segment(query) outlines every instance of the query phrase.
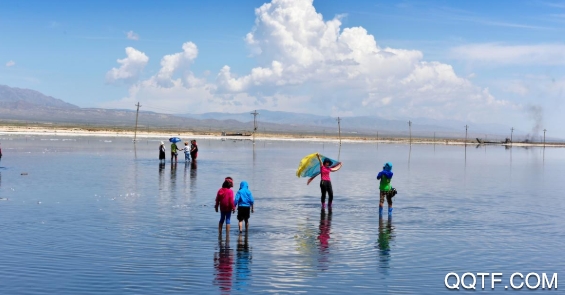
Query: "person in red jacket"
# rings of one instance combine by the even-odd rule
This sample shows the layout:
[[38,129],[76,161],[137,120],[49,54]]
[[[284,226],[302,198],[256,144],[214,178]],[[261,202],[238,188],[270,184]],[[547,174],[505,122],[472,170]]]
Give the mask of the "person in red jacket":
[[236,211],[235,210],[234,195],[232,190],[233,184],[233,179],[230,177],[226,177],[222,186],[219,190],[216,197],[215,206],[215,211],[218,212],[219,207],[221,214],[221,218],[219,222],[218,230],[221,237],[222,233],[222,228],[225,219],[226,225],[226,236],[230,235],[229,234],[230,228],[230,223],[231,213]]

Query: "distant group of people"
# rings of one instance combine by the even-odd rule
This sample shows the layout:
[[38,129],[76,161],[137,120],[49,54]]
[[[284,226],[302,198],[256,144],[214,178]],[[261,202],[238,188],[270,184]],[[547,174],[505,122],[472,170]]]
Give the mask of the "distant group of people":
[[[185,163],[191,160],[196,160],[198,155],[198,146],[196,140],[190,140],[190,147],[188,141],[184,142],[184,146],[181,150],[174,141],[171,144],[171,162],[178,162],[178,152],[180,151],[184,152],[185,158]],[[159,149],[159,160],[163,162],[166,160],[166,150],[165,145],[163,141],[161,141]]]

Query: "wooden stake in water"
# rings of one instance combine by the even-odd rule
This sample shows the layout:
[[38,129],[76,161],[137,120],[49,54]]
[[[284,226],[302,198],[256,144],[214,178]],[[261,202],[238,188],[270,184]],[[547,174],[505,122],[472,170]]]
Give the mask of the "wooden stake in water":
[[250,114],[254,115],[254,122],[253,139],[253,144],[255,144],[255,134],[257,130],[257,119],[256,121],[257,115],[259,114],[256,110]]
[[466,132],[465,141],[465,145],[467,145],[468,130],[468,125],[465,125]]
[[139,109],[141,106],[139,102],[135,105],[137,106],[136,119],[134,135],[134,144],[136,141],[136,136],[138,125],[138,119]]
[[341,138],[340,125],[340,121],[341,121],[340,117],[337,118],[338,126],[338,133],[340,145],[341,145]]
[[546,141],[545,139],[546,131],[548,130],[544,129],[544,131],[543,129],[544,133],[543,142],[545,148]]
[[410,144],[412,143],[411,128],[412,122],[410,121],[408,122],[409,126],[409,140]]

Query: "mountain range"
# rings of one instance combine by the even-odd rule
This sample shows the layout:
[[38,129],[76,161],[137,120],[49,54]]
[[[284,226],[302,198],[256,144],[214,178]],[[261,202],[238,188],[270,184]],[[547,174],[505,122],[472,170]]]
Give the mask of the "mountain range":
[[[74,124],[126,128],[133,128],[135,124],[136,111],[96,108],[83,108],[43,94],[35,90],[16,88],[0,84],[0,121],[48,123],[70,125]],[[253,119],[252,110],[244,113],[225,113],[213,112],[201,114],[165,114],[140,110],[139,116],[139,130],[158,129],[172,129],[201,131],[252,132],[253,128]],[[262,110],[257,110],[258,132],[284,133],[337,134],[338,130],[337,118],[329,116],[324,116],[302,113]],[[340,128],[343,136],[374,136],[378,134],[385,136],[409,136],[409,127],[408,120],[394,120],[384,119],[377,116],[356,116],[340,118]],[[466,123],[454,120],[438,120],[421,118],[412,120],[411,129],[412,135],[416,137],[431,137],[435,135],[439,137],[464,137]],[[509,134],[510,127],[496,124],[474,124],[470,128],[469,135],[471,139],[476,133],[482,136],[486,134],[495,135],[501,138]],[[516,136],[521,133],[515,131]]]

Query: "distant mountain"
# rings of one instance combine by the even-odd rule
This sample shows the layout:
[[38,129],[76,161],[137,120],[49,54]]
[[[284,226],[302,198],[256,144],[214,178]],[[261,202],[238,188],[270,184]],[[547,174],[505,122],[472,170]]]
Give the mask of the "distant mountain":
[[[499,124],[470,124],[455,120],[440,120],[424,118],[417,118],[409,120],[412,122],[412,133],[419,136],[426,134],[425,136],[433,136],[434,131],[439,136],[455,135],[460,136],[465,132],[464,125],[470,125],[469,130],[469,135],[486,133],[503,135],[509,133],[510,127]],[[377,116],[357,116],[353,117],[341,117],[341,128],[343,132],[348,133],[354,132],[369,134],[376,134],[377,131],[383,134],[389,134],[408,135],[409,131],[408,120],[394,120],[384,119]],[[271,123],[288,125],[293,126],[308,126],[331,130],[332,131],[337,130],[337,122],[335,117],[298,113],[277,111],[257,110],[259,114],[257,118],[259,125],[266,123]],[[206,119],[213,118],[219,120],[224,120],[228,119],[235,120],[242,122],[253,122],[253,116],[251,112],[243,113],[223,113],[211,112],[213,113],[195,114],[186,114],[181,116],[196,119]],[[521,134],[518,130],[514,134]]]
[[[16,88],[0,85],[0,118],[4,121],[8,120],[44,123],[53,123],[91,125],[126,128],[133,128],[135,124],[136,111],[119,109],[81,108],[33,90]],[[139,130],[156,129],[207,131],[243,132],[248,133],[253,131],[253,116],[250,111],[242,113],[212,113],[175,115],[141,111],[139,115]],[[257,118],[259,123],[258,132],[338,135],[338,125],[335,117],[309,114],[277,111],[257,110],[259,114]],[[346,136],[350,135],[359,136],[374,136],[378,134],[384,136],[409,136],[408,120],[389,120],[375,116],[341,117],[341,135]],[[464,137],[466,123],[452,120],[439,120],[420,118],[416,118],[412,120],[411,132],[414,137]],[[478,137],[484,137],[487,133],[503,139],[510,129],[508,126],[489,124],[469,124],[469,138]],[[515,130],[514,135],[521,134]],[[495,139],[489,135],[489,139]]]
[[49,96],[47,96],[37,91],[28,89],[15,88],[4,85],[0,85],[0,108],[11,109],[19,109],[23,110],[30,109],[59,108],[57,109],[79,109],[79,107],[77,106]]

